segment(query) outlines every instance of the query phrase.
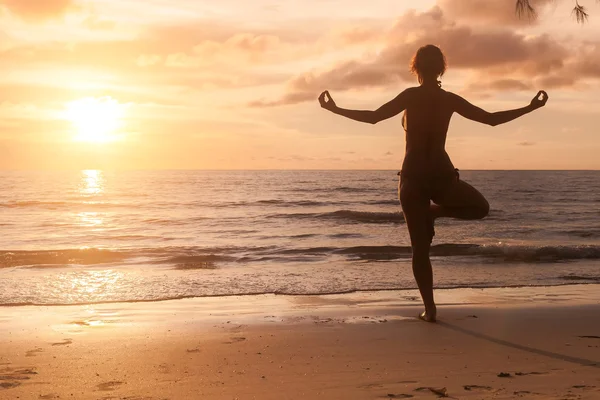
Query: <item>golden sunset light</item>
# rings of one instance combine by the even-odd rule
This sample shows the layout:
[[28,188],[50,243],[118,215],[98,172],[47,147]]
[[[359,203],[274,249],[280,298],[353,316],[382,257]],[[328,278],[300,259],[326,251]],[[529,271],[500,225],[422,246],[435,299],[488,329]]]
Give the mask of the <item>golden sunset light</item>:
[[116,140],[118,131],[121,126],[121,119],[124,113],[124,106],[120,104],[116,100],[109,97],[99,98],[90,97],[76,100],[67,104],[66,109],[66,116],[76,129],[77,133],[73,140],[94,143],[103,143]]
[[600,94],[600,0],[0,0],[0,400],[11,399],[351,400],[380,399],[600,399]]
[[398,169],[404,154],[402,127],[395,120],[373,127],[336,120],[319,111],[316,97],[327,88],[341,105],[375,109],[417,82],[407,69],[410,57],[418,47],[429,42],[439,45],[448,57],[449,69],[441,81],[444,87],[491,111],[519,105],[541,88],[553,92],[550,116],[530,115],[520,124],[497,128],[494,133],[459,117],[453,119],[448,144],[458,165],[468,169],[597,169],[600,141],[594,131],[600,90],[600,45],[593,38],[600,37],[600,14],[589,7],[590,18],[583,26],[572,19],[572,1],[538,2],[536,19],[518,18],[511,0],[465,2],[461,0],[374,0],[367,6],[350,6],[341,1],[290,1],[274,6],[271,1],[228,0],[217,4],[205,1],[177,0],[171,1],[63,0],[48,2],[0,2],[4,10],[0,46],[3,74],[0,80],[4,101],[0,103],[2,138],[6,150],[21,157],[0,160],[0,168],[33,168],[48,165],[40,139],[51,140],[63,148],[64,157],[51,163],[56,167],[96,168],[98,164],[76,158],[81,146],[65,147],[59,118],[41,122],[39,117],[67,104],[67,121],[78,145],[110,143],[117,138],[126,138],[110,167],[132,169],[355,169]]

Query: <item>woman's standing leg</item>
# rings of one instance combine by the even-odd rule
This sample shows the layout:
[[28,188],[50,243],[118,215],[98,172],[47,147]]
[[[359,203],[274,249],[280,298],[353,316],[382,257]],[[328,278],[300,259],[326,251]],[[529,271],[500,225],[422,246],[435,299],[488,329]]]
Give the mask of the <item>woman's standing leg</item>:
[[413,183],[404,179],[401,184],[400,189],[400,198],[411,241],[412,251],[412,265],[413,273],[423,300],[425,311],[420,317],[425,320],[431,322],[435,322],[437,312],[433,294],[433,273],[429,255],[432,237],[432,231],[430,227],[431,221],[429,196],[417,182]]

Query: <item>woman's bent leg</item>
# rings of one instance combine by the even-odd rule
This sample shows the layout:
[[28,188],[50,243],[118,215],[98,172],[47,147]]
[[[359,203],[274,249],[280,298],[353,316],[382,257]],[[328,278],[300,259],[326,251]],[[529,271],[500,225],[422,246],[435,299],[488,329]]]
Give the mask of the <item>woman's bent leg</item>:
[[461,180],[457,180],[440,193],[435,195],[433,200],[435,204],[431,204],[430,212],[434,218],[447,217],[469,220],[474,220],[481,219],[488,215],[489,211],[489,204],[485,198],[479,191],[469,184]]

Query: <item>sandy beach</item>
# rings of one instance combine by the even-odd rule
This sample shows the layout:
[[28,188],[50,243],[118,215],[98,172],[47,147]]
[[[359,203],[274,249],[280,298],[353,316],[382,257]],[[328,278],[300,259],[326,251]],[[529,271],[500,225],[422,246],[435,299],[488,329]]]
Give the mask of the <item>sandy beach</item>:
[[440,323],[428,324],[414,318],[420,308],[414,291],[372,292],[325,296],[256,296],[191,299],[150,303],[124,303],[62,307],[6,307],[0,310],[0,399],[304,399],[452,398],[463,399],[600,399],[600,294],[598,285],[573,285],[557,287],[439,290]]

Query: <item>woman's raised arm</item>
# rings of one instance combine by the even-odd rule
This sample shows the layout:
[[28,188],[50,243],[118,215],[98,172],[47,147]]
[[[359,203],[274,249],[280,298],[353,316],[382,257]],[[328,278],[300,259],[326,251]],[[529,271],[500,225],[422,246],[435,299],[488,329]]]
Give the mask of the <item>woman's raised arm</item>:
[[548,94],[544,91],[539,91],[528,106],[517,109],[503,111],[490,113],[470,103],[463,98],[455,94],[452,94],[453,110],[464,117],[474,121],[489,125],[494,126],[508,122],[537,109],[544,106],[548,99]]
[[380,107],[376,110],[356,110],[344,109],[337,106],[328,91],[324,91],[319,97],[318,99],[322,107],[334,113],[356,121],[373,124],[392,117],[405,110],[407,106],[408,98],[406,91],[404,91],[395,98]]

